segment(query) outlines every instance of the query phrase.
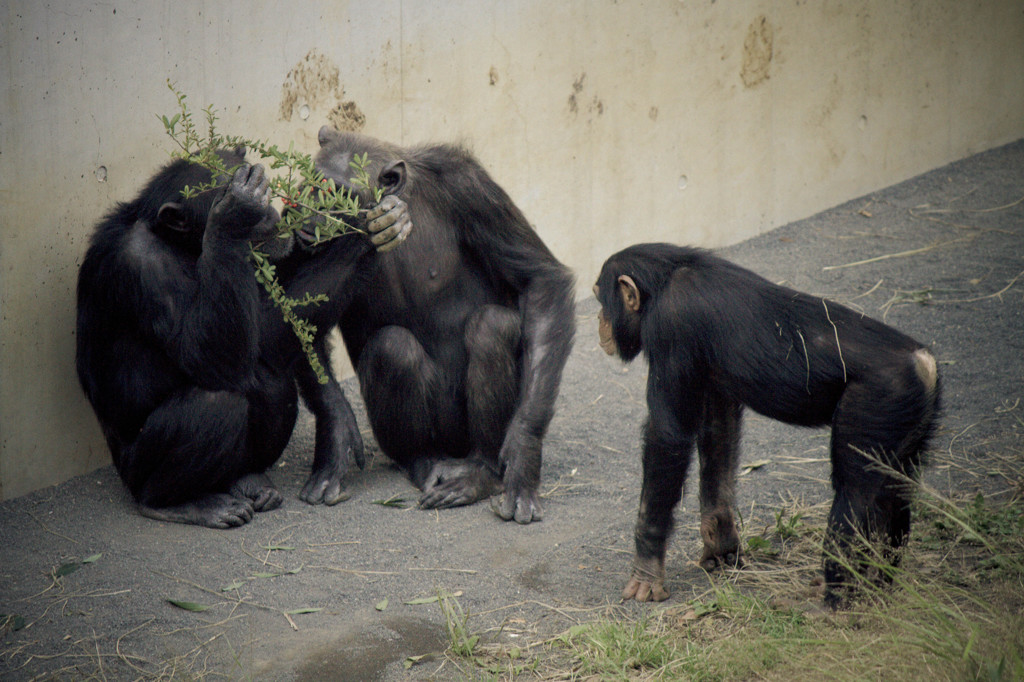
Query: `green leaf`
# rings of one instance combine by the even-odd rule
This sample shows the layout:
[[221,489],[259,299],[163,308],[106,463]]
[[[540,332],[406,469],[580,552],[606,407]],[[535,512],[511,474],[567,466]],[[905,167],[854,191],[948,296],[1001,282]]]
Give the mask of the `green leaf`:
[[226,592],[239,589],[241,587],[245,585],[245,581],[236,581],[220,589],[222,592]]
[[383,506],[403,509],[408,507],[407,500],[399,495],[395,495],[386,499],[372,501],[373,504],[377,504]]
[[322,608],[312,607],[306,607],[285,611],[285,613],[289,615],[295,615],[304,614],[315,613],[319,612],[323,610]]
[[58,578],[63,577],[78,570],[83,565],[79,562],[76,561],[63,564],[55,571],[54,575]]
[[268,572],[256,573],[251,577],[258,578],[273,578],[285,575],[293,575],[299,573],[302,569],[302,567],[280,572]]
[[771,460],[767,459],[763,459],[742,466],[742,469],[739,475],[742,476],[748,474],[753,471],[763,467],[771,463]]
[[432,596],[417,598],[404,602],[404,604],[409,605],[420,605],[432,603],[437,602],[439,598],[437,595]]
[[83,564],[89,564],[94,563],[102,557],[102,553],[98,553],[85,558],[82,561]]
[[383,612],[387,608],[389,599],[385,598],[375,604],[375,609],[380,612]]
[[210,606],[193,602],[170,599],[166,599],[167,602],[179,608],[189,611],[196,612],[200,612],[208,610]]
[[410,669],[414,665],[424,662],[429,662],[435,658],[435,654],[430,653],[416,656],[409,656],[404,660],[403,665],[405,669]]

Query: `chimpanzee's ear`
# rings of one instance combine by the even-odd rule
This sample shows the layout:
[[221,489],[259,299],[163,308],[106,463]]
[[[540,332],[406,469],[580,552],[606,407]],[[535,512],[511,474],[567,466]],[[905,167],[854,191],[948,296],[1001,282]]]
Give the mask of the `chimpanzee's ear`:
[[634,313],[638,312],[640,308],[640,293],[633,279],[627,275],[620,275],[617,280],[619,285],[620,293],[627,309]]
[[162,205],[159,210],[157,222],[159,227],[164,227],[171,230],[179,232],[188,232],[188,227],[183,205],[175,202],[169,202]]
[[321,147],[323,147],[337,139],[338,139],[338,131],[327,125],[323,125],[318,132],[318,141]]
[[404,186],[406,179],[406,165],[404,161],[399,160],[387,164],[380,172],[378,178],[378,184],[383,189],[385,194],[398,194]]

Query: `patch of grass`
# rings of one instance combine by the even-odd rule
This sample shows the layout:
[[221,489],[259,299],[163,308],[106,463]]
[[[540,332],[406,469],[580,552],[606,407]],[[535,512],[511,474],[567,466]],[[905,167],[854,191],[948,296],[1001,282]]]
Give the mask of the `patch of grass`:
[[822,605],[821,554],[828,505],[806,506],[791,499],[761,531],[747,538],[747,567],[710,575],[711,589],[701,598],[682,604],[670,602],[627,610],[570,628],[549,642],[536,675],[539,679],[663,680],[835,680],[894,679],[932,682],[1024,680],[1024,497],[948,499],[922,486],[916,498],[913,534],[900,566],[894,569],[867,550],[858,560],[870,565],[869,575],[892,577],[887,586],[864,580],[858,600],[847,610],[831,612]]
[[449,645],[449,653],[456,657],[465,658],[472,658],[480,638],[478,634],[472,634],[467,626],[469,615],[463,608],[455,596],[439,589],[437,593],[438,597],[437,601],[441,609]]
[[585,675],[598,675],[603,680],[627,680],[640,671],[665,670],[678,667],[688,654],[686,645],[666,636],[663,625],[645,617],[637,621],[625,622],[607,620],[575,626],[560,638],[559,642],[570,650],[576,662],[574,672]]

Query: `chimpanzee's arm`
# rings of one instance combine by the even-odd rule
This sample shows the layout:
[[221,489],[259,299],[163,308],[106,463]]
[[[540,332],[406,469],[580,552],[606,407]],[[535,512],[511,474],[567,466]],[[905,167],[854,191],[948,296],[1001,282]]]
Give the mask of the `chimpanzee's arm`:
[[320,306],[303,312],[319,327],[313,346],[326,374],[327,382],[321,385],[307,361],[299,359],[296,370],[299,388],[304,401],[317,420],[312,472],[299,495],[307,503],[332,505],[349,498],[342,481],[352,459],[361,469],[365,463],[363,442],[351,407],[331,369],[326,336],[362,285],[363,278],[368,272],[374,252],[386,252],[398,246],[408,235],[411,225],[405,202],[393,195],[389,195],[367,212],[366,238],[354,234],[338,238],[297,270],[289,282],[290,295],[300,297],[306,294],[327,294],[329,300]]
[[647,392],[649,416],[644,428],[642,491],[635,531],[635,553],[628,581],[621,598],[642,601],[662,601],[670,595],[664,587],[666,549],[673,525],[673,511],[681,498],[700,414],[701,396],[692,386],[681,386],[676,371],[656,357],[651,359]]
[[504,492],[493,508],[504,519],[525,523],[542,518],[537,489],[540,477],[542,440],[552,419],[562,371],[572,347],[575,329],[573,278],[569,270],[556,260],[503,190],[479,168],[470,168],[464,177],[443,180],[455,196],[457,228],[465,246],[485,268],[498,290],[512,290],[516,294],[522,322],[522,360],[518,404],[507,430],[499,458],[504,468]]
[[254,238],[266,214],[269,197],[266,179],[260,166],[243,166],[236,173],[227,189],[211,210],[204,235],[202,252],[194,263],[158,240],[152,234],[139,230],[128,250],[131,266],[138,274],[139,285],[130,302],[139,322],[176,365],[198,386],[216,389],[243,389],[251,380],[258,349],[259,296],[249,257],[249,239]]

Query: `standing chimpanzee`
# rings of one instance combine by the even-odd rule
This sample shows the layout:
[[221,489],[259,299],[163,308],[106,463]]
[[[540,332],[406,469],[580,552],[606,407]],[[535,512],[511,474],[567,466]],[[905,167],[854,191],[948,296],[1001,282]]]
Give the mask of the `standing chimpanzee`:
[[[292,239],[269,239],[280,216],[269,204],[269,187],[262,166],[244,164],[244,149],[220,152],[226,167],[239,167],[227,187],[184,198],[181,190],[210,182],[211,174],[201,167],[179,159],[160,170],[132,202],[118,204],[97,226],[79,273],[77,317],[77,368],[80,382],[97,416],[121,478],[137,500],[141,514],[160,520],[225,528],[248,523],[254,512],[275,509],[283,500],[264,472],[278,459],[292,432],[297,410],[296,375],[311,373],[291,330],[256,282],[249,253],[252,240],[264,240],[263,249],[275,259],[291,252]],[[403,240],[409,226],[403,205],[392,198],[367,214],[373,239],[324,248],[314,256],[297,252],[281,263],[279,274],[289,294],[299,298],[306,292],[338,295],[324,306],[325,328],[333,324],[345,302],[346,285],[372,255],[374,244],[385,250]],[[309,502],[337,503],[348,450],[361,457],[361,440],[350,412],[335,418],[333,441],[318,442],[313,471],[301,497]]]
[[935,358],[921,344],[898,331],[837,304],[774,284],[751,272],[701,250],[664,244],[635,245],[612,256],[604,265],[593,291],[601,305],[599,332],[601,348],[629,362],[643,349],[649,364],[647,395],[649,417],[644,429],[642,493],[635,533],[635,558],[622,598],[661,601],[669,596],[664,586],[666,544],[671,531],[673,507],[679,502],[694,443],[699,451],[702,566],[710,570],[720,562],[736,565],[740,558],[739,539],[732,516],[742,406],[781,421],[802,426],[831,425],[832,484],[836,495],[829,515],[825,562],[826,602],[835,608],[852,582],[844,566],[855,554],[851,546],[857,535],[886,544],[885,553],[894,565],[909,535],[911,494],[907,480],[915,477],[938,411],[939,383]]
[[369,279],[340,318],[341,333],[359,378],[372,429],[382,450],[405,470],[423,492],[419,505],[429,508],[465,505],[505,490],[491,505],[501,518],[526,523],[542,518],[538,494],[542,441],[551,418],[563,368],[572,345],[575,328],[573,278],[539,238],[514,203],[469,153],[455,146],[437,145],[404,149],[366,137],[322,128],[319,151],[316,167],[340,185],[347,184],[349,164],[354,154],[368,154],[371,174],[390,182],[406,203],[415,228],[403,248],[380,257],[371,265]]

